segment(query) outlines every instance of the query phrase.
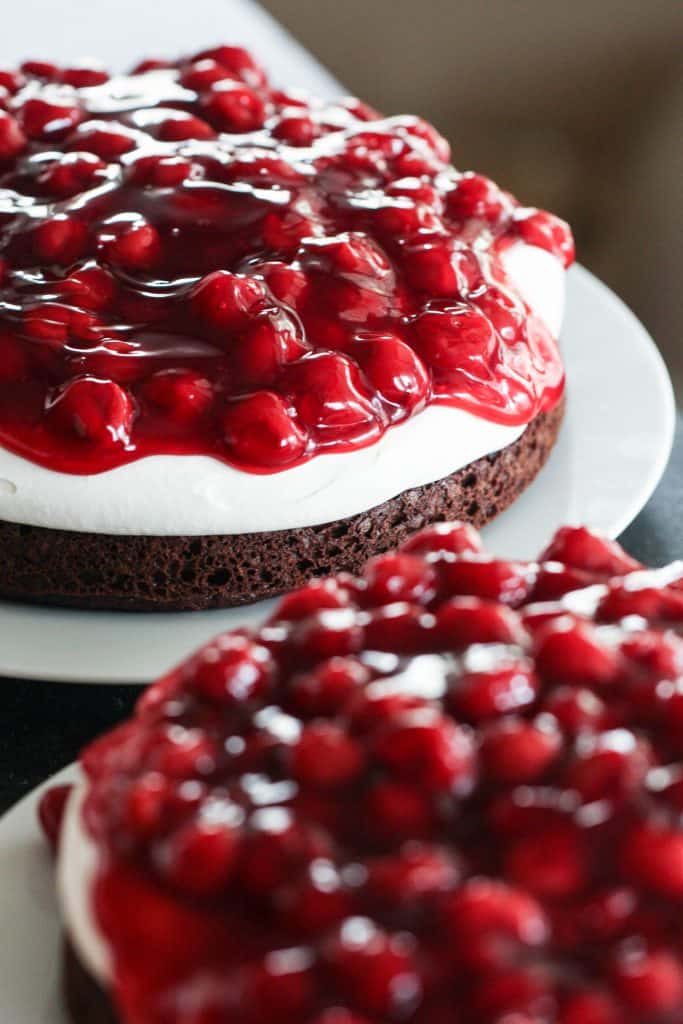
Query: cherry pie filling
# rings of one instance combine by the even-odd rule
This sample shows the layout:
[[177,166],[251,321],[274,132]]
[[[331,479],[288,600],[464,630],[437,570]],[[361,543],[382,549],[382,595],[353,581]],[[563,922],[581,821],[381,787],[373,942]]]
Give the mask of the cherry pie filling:
[[[82,762],[88,780],[82,822],[98,848],[99,865],[92,892],[94,917],[113,954],[112,995],[124,1024],[547,1024],[676,1024],[683,1019],[683,637],[683,563],[648,572],[615,544],[578,527],[561,529],[537,563],[501,561],[487,555],[471,527],[452,524],[429,527],[395,553],[372,559],[361,576],[317,580],[284,598],[263,628],[222,635],[142,695],[134,718],[88,748]],[[55,835],[66,794],[58,790],[43,806],[43,819]]]
[[333,104],[272,88],[257,63],[241,48],[222,46],[173,64],[147,60],[126,78],[112,78],[94,63],[66,68],[32,60],[16,71],[0,71],[0,444],[25,458],[62,472],[90,475],[151,454],[206,454],[253,472],[275,472],[323,452],[344,451],[374,443],[390,428],[434,402],[453,405],[495,422],[520,426],[560,401],[564,375],[555,341],[526,305],[503,270],[502,254],[517,238],[551,252],[568,267],[574,257],[571,233],[562,220],[519,204],[485,177],[452,169],[448,145],[429,124],[414,116],[384,118],[356,99]]

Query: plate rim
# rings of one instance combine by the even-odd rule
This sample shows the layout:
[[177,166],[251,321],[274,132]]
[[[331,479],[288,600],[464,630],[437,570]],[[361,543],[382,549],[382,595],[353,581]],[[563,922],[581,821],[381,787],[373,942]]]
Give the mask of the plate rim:
[[[615,538],[628,526],[644,507],[661,479],[670,458],[675,436],[676,408],[672,382],[665,362],[655,342],[645,327],[628,305],[594,274],[577,263],[570,272],[585,287],[616,317],[628,320],[631,327],[630,342],[646,357],[652,393],[657,395],[660,408],[660,434],[654,456],[638,478],[638,484],[611,517],[610,526],[605,531]],[[58,608],[0,601],[0,626],[4,617],[10,626],[23,619],[25,627],[31,619],[37,625],[46,617],[55,622],[72,620],[80,631],[84,625],[84,616],[96,617],[101,623],[103,615],[121,617],[118,624],[126,620],[156,624],[161,619],[170,625],[177,621],[176,616],[190,616],[206,625],[207,640],[212,632],[231,627],[221,620],[226,611],[219,609],[202,612],[159,613],[108,612]],[[145,685],[164,669],[142,670],[140,676],[133,676],[129,666],[122,671],[88,671],[76,664],[67,671],[64,667],[53,670],[32,653],[24,663],[15,653],[12,661],[3,665],[0,660],[0,677],[79,685]],[[256,606],[245,606],[245,610],[256,607],[266,609],[267,603],[262,601]],[[567,363],[568,373],[571,378],[571,364]],[[514,513],[514,505],[506,514]],[[571,397],[568,406],[571,417]],[[209,628],[215,619],[215,627]]]
[[[10,859],[9,878],[14,877],[17,884],[8,886],[8,874],[3,872],[3,886],[0,895],[0,929],[3,925],[3,914],[7,913],[10,925],[14,920],[12,912],[32,900],[34,922],[28,932],[19,931],[20,951],[33,954],[36,933],[40,930],[39,942],[42,948],[54,942],[55,954],[45,970],[31,973],[31,985],[38,998],[45,1000],[46,1014],[32,1020],[31,1024],[67,1024],[68,1014],[61,1000],[59,980],[60,963],[59,952],[62,927],[59,915],[57,893],[53,880],[53,862],[39,826],[37,814],[39,802],[44,792],[52,786],[77,781],[79,772],[78,762],[74,761],[31,789],[0,816],[0,863],[6,857]],[[14,955],[5,969],[0,961],[0,1020],[13,1020],[13,1024],[29,1024],[28,1020],[17,1021],[9,1014],[16,1012],[17,1004],[9,1004],[13,994],[23,999],[20,976],[13,973],[12,966],[18,959]],[[9,892],[10,896],[5,904],[1,894]],[[17,850],[12,849],[13,842],[17,844]]]

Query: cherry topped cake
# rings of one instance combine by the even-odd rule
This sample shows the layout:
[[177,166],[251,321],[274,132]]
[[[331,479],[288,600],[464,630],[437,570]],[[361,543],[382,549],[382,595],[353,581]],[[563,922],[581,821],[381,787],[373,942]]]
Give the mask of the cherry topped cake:
[[565,379],[558,349],[566,270],[574,258],[568,225],[548,213],[523,206],[487,178],[453,169],[448,145],[432,126],[415,116],[383,117],[356,99],[332,103],[274,87],[244,49],[224,45],[176,61],[144,61],[130,75],[111,77],[94,63],[67,67],[32,61],[0,77],[0,597],[93,607],[188,608],[235,605],[284,591],[316,575],[354,568],[427,523],[454,516],[481,526],[514,500],[543,465],[560,427]]
[[54,789],[44,798],[40,816],[57,849],[57,879],[67,943],[66,990],[75,1024],[609,1024],[680,1024],[683,1018],[683,562],[648,572],[614,543],[580,528],[562,528],[535,564],[490,558],[469,524],[438,524],[423,529],[394,553],[372,558],[359,577],[342,574],[310,583],[284,597],[263,627],[222,635],[150,688],[139,701],[133,718],[86,749],[75,789]]

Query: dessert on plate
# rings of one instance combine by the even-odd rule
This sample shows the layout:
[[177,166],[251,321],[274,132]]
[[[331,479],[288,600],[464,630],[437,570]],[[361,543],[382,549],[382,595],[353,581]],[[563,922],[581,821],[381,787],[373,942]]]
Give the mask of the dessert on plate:
[[382,117],[358,100],[325,101],[272,87],[256,62],[241,48],[222,46],[173,63],[146,60],[128,76],[111,77],[94,63],[64,68],[36,60],[0,75],[0,597],[88,607],[158,609],[236,605],[279,593],[317,574],[354,568],[432,520],[457,517],[481,526],[514,500],[539,471],[556,438],[563,411],[564,373],[556,342],[562,315],[565,271],[574,258],[568,225],[548,213],[524,206],[483,176],[454,170],[447,141],[418,116]]
[[66,990],[74,1022],[129,1024],[624,1024],[673,1024],[683,1019],[683,826],[683,563],[647,571],[614,543],[580,528],[562,528],[536,563],[501,561],[486,555],[472,526],[440,523],[413,536],[397,552],[371,559],[361,574],[317,580],[286,596],[262,628],[223,634],[145,692],[132,718],[90,746],[81,758],[82,782],[44,797],[41,819],[57,846],[57,880],[67,945]]

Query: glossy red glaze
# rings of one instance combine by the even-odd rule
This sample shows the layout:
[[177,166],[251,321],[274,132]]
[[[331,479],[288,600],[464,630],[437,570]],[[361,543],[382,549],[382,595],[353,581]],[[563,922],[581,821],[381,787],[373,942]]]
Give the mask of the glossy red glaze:
[[[486,559],[472,528],[453,524],[425,529],[398,552],[371,560],[362,576],[316,581],[284,598],[263,628],[221,636],[143,694],[133,719],[92,745],[82,759],[89,782],[83,821],[100,852],[93,893],[95,917],[113,952],[112,994],[124,1024],[185,1024],[190,1004],[193,1024],[359,1024],[597,1024],[673,1024],[683,1016],[683,956],[680,921],[683,899],[683,699],[683,609],[677,603],[683,564],[648,573],[611,541],[575,527],[560,531],[549,550],[567,557],[558,574],[569,586],[538,604],[539,566]],[[639,593],[660,595],[646,623],[622,604],[623,619],[604,621],[605,595],[619,586],[640,610]],[[577,571],[587,573],[582,590],[571,589]],[[526,580],[524,588],[500,589],[509,579]]]
[[[150,454],[207,454],[254,472],[275,472],[324,452],[347,450],[374,443],[389,429],[434,402],[456,405],[497,422],[520,426],[559,401],[564,375],[555,342],[529,311],[502,270],[501,250],[520,237],[551,251],[568,266],[574,256],[569,228],[550,214],[524,208],[486,179],[453,170],[448,145],[430,125],[415,117],[383,118],[356,100],[333,104],[272,90],[251,55],[236,47],[219,47],[173,63],[146,60],[128,80],[115,79],[92,63],[63,69],[45,62],[27,62],[19,72],[0,72],[5,110],[0,110],[0,329],[19,354],[0,368],[0,444],[27,458],[63,473],[94,474]],[[126,428],[83,432],[78,405],[58,422],[49,412],[82,376],[122,390],[132,413]],[[205,397],[187,416],[187,388],[166,388],[162,401],[156,379],[164,372],[206,380]],[[248,413],[261,440],[245,446],[241,427]]]

